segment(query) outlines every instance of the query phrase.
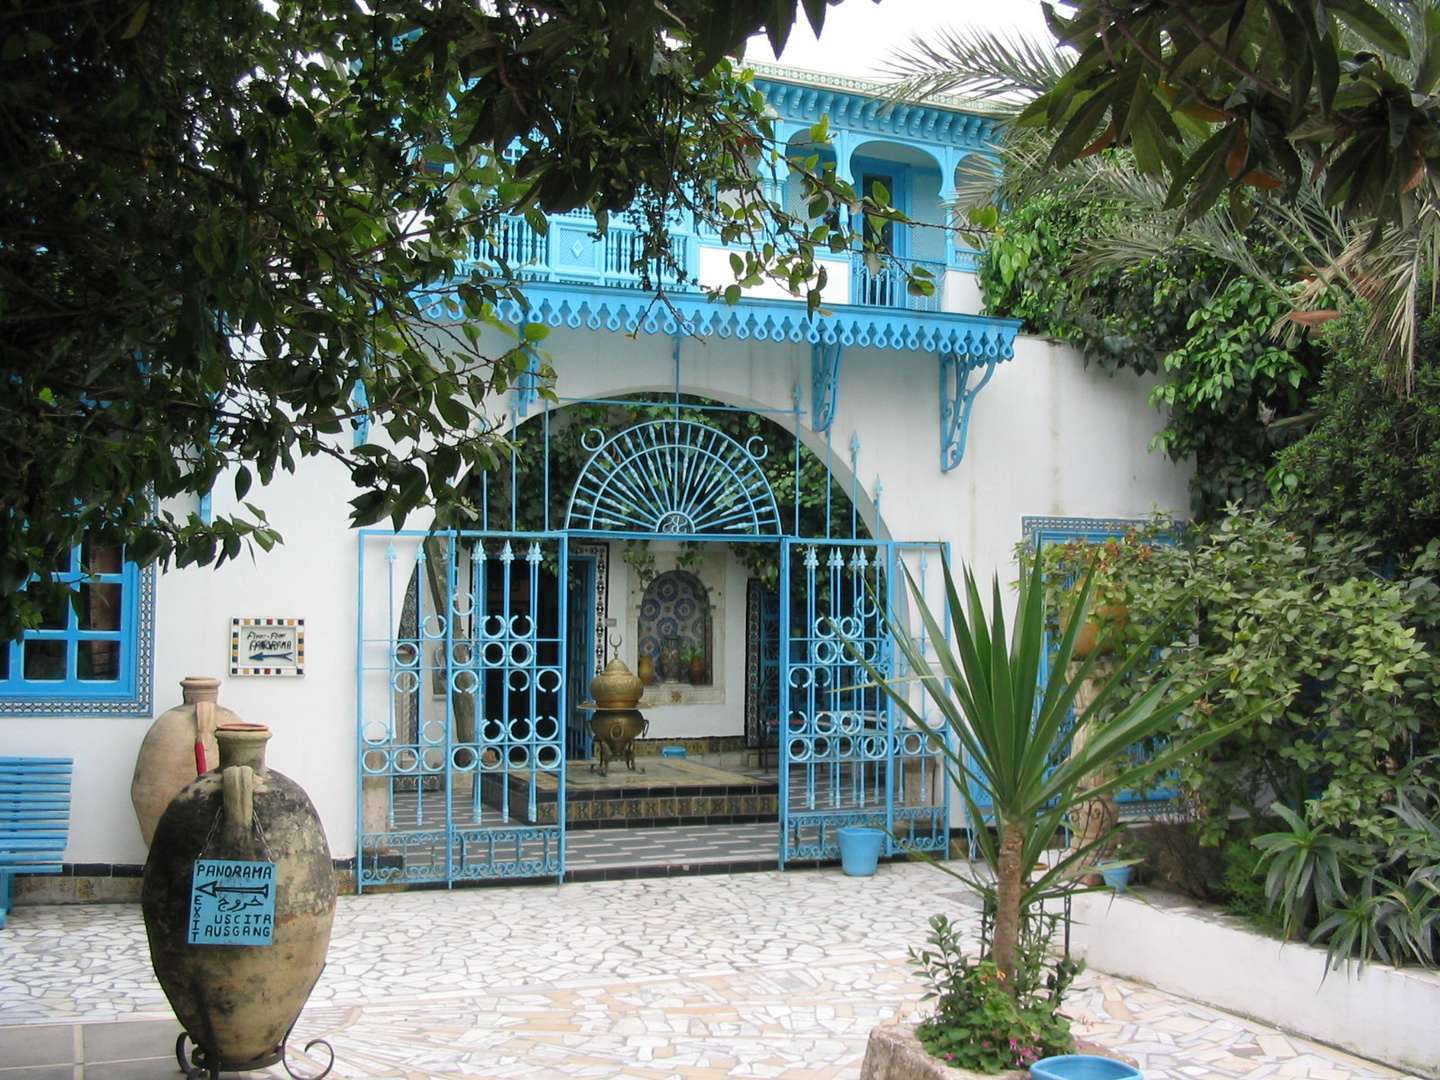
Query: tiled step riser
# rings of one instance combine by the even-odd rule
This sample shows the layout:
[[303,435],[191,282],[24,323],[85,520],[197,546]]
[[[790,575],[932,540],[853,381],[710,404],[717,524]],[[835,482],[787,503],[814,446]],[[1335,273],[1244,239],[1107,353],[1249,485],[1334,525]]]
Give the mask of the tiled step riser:
[[[566,823],[572,826],[582,827],[606,824],[637,826],[648,825],[727,823],[775,819],[778,815],[778,796],[770,785],[771,791],[758,790],[745,793],[625,796],[596,798],[594,791],[566,799]],[[554,824],[557,820],[556,803],[552,800],[537,802],[535,824]],[[499,805],[500,791],[498,781],[488,789],[482,789],[482,797],[489,806]],[[522,806],[524,797],[517,784],[511,784],[511,806]]]
[[[645,783],[643,771],[636,775],[617,767],[600,787],[579,785],[566,789],[565,822],[571,827],[620,827],[721,824],[777,819],[779,804],[777,780],[737,776],[724,778],[735,782],[691,784]],[[525,778],[495,772],[481,777],[481,801],[494,809],[504,804],[511,808],[530,806],[531,791]],[[534,824],[553,824],[558,820],[555,791],[536,791]]]
[[[712,796],[571,801],[567,803],[566,821],[570,826],[583,827],[606,823],[635,826],[644,825],[727,823],[775,819],[778,815],[778,795]],[[549,809],[553,819],[553,804]]]

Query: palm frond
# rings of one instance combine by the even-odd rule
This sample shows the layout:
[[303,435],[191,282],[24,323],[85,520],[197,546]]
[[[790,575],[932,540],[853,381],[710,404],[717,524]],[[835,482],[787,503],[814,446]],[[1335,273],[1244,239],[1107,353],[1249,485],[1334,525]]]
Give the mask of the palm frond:
[[881,67],[882,73],[896,80],[888,95],[897,100],[921,100],[934,94],[947,93],[979,98],[1007,113],[1016,113],[1030,100],[1054,86],[1074,62],[1069,51],[1061,51],[1054,43],[1014,34],[999,34],[971,26],[943,30],[932,40],[913,35],[906,51],[893,51]]

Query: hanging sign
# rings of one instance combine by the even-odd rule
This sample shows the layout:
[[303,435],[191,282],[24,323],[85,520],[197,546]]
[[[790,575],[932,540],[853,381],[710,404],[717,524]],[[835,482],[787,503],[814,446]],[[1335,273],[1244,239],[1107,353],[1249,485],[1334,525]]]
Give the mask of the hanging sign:
[[276,868],[275,863],[197,859],[194,865],[188,936],[188,944],[237,945],[271,945],[275,908]]

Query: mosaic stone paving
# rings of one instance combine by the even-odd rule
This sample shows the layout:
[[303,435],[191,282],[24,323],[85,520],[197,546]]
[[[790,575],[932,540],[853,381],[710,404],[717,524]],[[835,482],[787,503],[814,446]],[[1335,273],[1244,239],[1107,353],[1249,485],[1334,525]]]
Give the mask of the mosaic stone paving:
[[[942,911],[973,929],[977,911],[951,879],[922,864],[885,864],[873,878],[849,878],[834,869],[342,897],[327,968],[294,1032],[296,1044],[321,1036],[333,1044],[339,1079],[562,1078],[856,1080],[868,1030],[880,1020],[918,1012],[919,989],[906,964],[906,948],[922,943],[929,915]],[[19,906],[0,935],[0,1080],[137,1080],[178,1075],[168,1058],[177,1028],[150,971],[139,908],[132,905]],[[1088,972],[1070,1003],[1081,1033],[1136,1060],[1148,1078],[1388,1080],[1402,1074],[1135,984]],[[71,1064],[103,1042],[110,1047],[104,1067]],[[278,1065],[254,1077],[284,1077]]]

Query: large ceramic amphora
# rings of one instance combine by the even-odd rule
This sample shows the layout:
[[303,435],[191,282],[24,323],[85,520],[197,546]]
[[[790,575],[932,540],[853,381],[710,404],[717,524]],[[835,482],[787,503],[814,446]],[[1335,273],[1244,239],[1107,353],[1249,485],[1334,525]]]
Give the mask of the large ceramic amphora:
[[173,798],[190,780],[216,766],[219,756],[214,732],[219,725],[240,723],[240,717],[217,703],[220,680],[212,677],[192,676],[181,680],[183,703],[168,710],[155,720],[145,735],[138,753],[131,788],[131,797],[146,846],[151,843],[159,819]]
[[328,947],[336,899],[334,873],[326,837],[313,805],[299,785],[264,764],[264,749],[271,732],[262,725],[242,724],[218,727],[219,767],[193,780],[171,802],[158,823],[144,873],[142,906],[154,970],[175,1014],[210,1066],[279,1060],[286,1037],[320,975]]

